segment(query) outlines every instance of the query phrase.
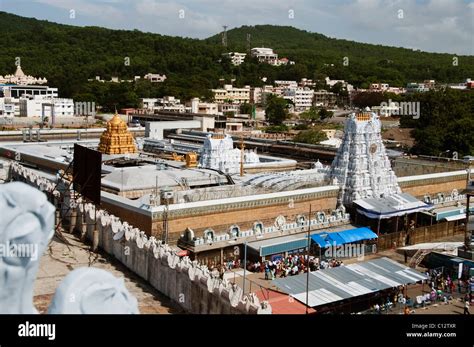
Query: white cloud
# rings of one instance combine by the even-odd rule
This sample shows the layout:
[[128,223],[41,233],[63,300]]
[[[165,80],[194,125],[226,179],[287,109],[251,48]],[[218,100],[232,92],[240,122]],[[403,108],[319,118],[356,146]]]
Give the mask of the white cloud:
[[115,7],[117,4],[123,2],[120,0],[106,0],[97,2],[88,0],[35,0],[35,2],[66,10],[68,13],[71,9],[75,11],[76,16],[80,15],[101,18],[105,17],[112,18],[116,20],[124,20],[124,13]]
[[[115,28],[137,29],[171,35],[204,38],[222,31],[222,26],[227,25],[231,28],[246,25],[265,24],[288,25],[334,37],[358,41],[407,47],[418,47],[423,50],[464,54],[473,54],[474,10],[474,0],[295,0],[138,0],[134,1],[120,0],[34,0],[44,6],[35,13],[35,17],[53,20],[57,9],[75,9],[77,16],[82,16],[85,21],[77,23]],[[10,11],[21,15],[24,10],[20,5],[25,0],[5,0]],[[288,10],[294,11],[294,19],[289,19]],[[184,18],[180,18],[180,11],[184,11]],[[403,18],[399,18],[400,10],[403,11]],[[64,19],[56,18],[59,22]]]

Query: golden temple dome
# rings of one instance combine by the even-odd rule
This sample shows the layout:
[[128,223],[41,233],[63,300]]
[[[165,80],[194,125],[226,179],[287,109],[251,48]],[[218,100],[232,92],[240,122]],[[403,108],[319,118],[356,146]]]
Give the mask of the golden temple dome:
[[117,112],[107,124],[107,130],[101,135],[100,142],[98,150],[105,154],[117,154],[136,153],[137,151],[134,140],[132,135],[129,131],[126,122],[121,119],[119,115],[118,116]]

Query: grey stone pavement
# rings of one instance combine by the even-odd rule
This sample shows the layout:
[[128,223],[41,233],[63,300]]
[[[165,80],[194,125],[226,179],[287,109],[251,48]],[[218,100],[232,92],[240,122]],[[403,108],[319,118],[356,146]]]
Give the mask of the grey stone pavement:
[[138,300],[139,309],[141,314],[168,314],[183,313],[183,310],[178,305],[149,285],[146,281],[139,277],[129,270],[122,264],[112,257],[102,252],[96,253],[89,251],[89,246],[83,243],[74,235],[63,233],[63,235],[70,245],[66,245],[66,243],[55,237],[51,242],[47,250],[41,259],[37,279],[35,283],[34,298],[34,304],[40,313],[45,313],[50,303],[56,289],[63,278],[74,269],[78,268],[91,266],[109,271],[116,277],[124,277],[126,287]]

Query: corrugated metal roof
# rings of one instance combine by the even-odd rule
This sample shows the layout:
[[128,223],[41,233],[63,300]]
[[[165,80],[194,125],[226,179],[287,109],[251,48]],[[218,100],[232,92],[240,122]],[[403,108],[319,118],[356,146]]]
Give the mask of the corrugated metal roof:
[[[356,263],[344,266],[311,272],[309,278],[309,299],[308,306],[313,307],[328,304],[334,302],[380,291],[382,290],[420,281],[426,279],[426,276],[417,271],[402,265],[386,257],[363,262]],[[274,280],[273,283],[279,288],[303,303],[306,303],[306,286],[307,274],[300,275]]]
[[388,218],[399,215],[425,210],[429,208],[430,206],[419,200],[407,193],[401,193],[379,198],[368,198],[355,200],[354,203],[359,207],[357,211],[371,218]]

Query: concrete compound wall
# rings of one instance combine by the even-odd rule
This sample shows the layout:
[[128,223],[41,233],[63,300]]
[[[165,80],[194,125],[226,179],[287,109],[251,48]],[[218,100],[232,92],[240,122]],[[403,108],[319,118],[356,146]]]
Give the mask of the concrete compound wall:
[[163,140],[163,134],[164,130],[169,129],[202,129],[202,122],[198,120],[181,120],[177,121],[167,121],[145,122],[145,137],[158,140]]
[[[152,237],[147,237],[145,233],[103,210],[96,210],[94,205],[66,197],[65,202],[71,208],[64,218],[72,224],[70,230],[74,229],[93,242],[93,248],[98,246],[121,262],[132,271],[147,281],[156,289],[176,302],[188,312],[203,314],[271,314],[271,306],[266,302],[260,302],[254,293],[243,295],[242,288],[227,281],[214,277],[207,267],[191,260],[187,257],[180,257],[167,245]],[[11,177],[28,183],[33,186],[58,198],[60,197],[54,183],[17,164],[13,164],[11,168]]]
[[408,193],[422,200],[424,195],[429,195],[434,196],[439,193],[444,193],[450,195],[454,188],[459,192],[465,191],[467,184],[467,172],[463,170],[450,172],[423,175],[402,177],[398,178],[398,182],[403,192]]

